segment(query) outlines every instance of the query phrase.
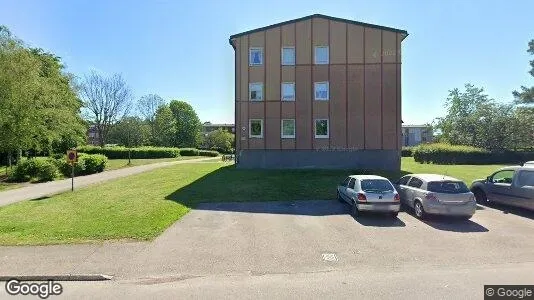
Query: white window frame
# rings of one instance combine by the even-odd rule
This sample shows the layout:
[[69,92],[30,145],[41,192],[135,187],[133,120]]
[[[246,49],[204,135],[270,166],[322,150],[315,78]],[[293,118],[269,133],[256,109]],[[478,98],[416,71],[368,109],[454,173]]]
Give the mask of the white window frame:
[[[263,47],[250,47],[249,50],[249,66],[259,66],[263,65],[264,59],[264,54]],[[258,51],[258,49],[261,53],[261,62],[259,63],[253,63],[252,60],[252,52],[254,51]]]
[[[329,64],[329,46],[315,46],[314,49],[314,63],[318,65],[321,64]],[[317,50],[320,48],[326,48],[327,56],[325,61],[318,61],[317,52]]]
[[[296,64],[296,50],[294,46],[286,46],[281,48],[281,65],[286,66],[291,66]],[[293,62],[291,63],[284,63],[284,49],[292,49],[293,51]]]
[[[282,119],[281,122],[281,137],[284,138],[295,138],[296,132],[296,120],[294,119]],[[293,125],[294,130],[292,135],[285,135],[284,132],[284,126],[283,128],[284,121],[293,121],[294,127]]]
[[[295,82],[282,82],[281,85],[281,101],[295,101],[296,95],[296,91]],[[292,85],[293,87],[293,97],[291,98],[284,98],[284,85]]]
[[[329,83],[328,81],[325,81],[321,82],[314,82],[314,100],[324,101],[328,101],[329,99]],[[327,95],[326,98],[317,98],[317,86],[322,84],[326,84]]]
[[[314,134],[315,138],[329,138],[329,119],[325,118],[320,118],[322,119],[315,119],[314,122]],[[319,121],[323,121],[326,120],[327,122],[327,134],[325,135],[318,135],[317,132],[317,122]]]
[[[264,123],[263,119],[249,119],[249,138],[263,138],[264,130]],[[261,131],[260,135],[253,135],[252,132],[252,122],[254,121],[260,121],[261,127]]]
[[[264,87],[263,82],[251,82],[253,83],[249,83],[249,101],[263,101],[264,99]],[[255,86],[260,86],[261,92],[261,99],[252,99],[251,97],[252,87]]]

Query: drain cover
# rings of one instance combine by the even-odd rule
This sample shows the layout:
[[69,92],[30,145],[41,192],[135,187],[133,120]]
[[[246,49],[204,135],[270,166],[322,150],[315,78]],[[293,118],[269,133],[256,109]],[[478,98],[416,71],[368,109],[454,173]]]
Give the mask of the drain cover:
[[323,253],[322,255],[322,259],[325,261],[337,261],[338,259],[335,253]]

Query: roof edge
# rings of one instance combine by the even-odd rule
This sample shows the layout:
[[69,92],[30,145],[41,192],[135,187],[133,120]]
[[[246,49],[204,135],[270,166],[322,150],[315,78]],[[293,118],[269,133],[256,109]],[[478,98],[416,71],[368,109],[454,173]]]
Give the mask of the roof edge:
[[321,14],[314,14],[307,16],[303,17],[282,22],[258,28],[250,30],[236,34],[230,36],[229,42],[235,50],[235,47],[232,42],[232,39],[236,38],[253,33],[267,30],[272,28],[281,26],[306,20],[314,18],[322,18],[334,21],[342,22],[356,25],[378,29],[400,33],[404,35],[402,39],[403,40],[408,36],[408,32],[405,30],[373,24],[367,23],[346,19],[334,17],[329,16]]

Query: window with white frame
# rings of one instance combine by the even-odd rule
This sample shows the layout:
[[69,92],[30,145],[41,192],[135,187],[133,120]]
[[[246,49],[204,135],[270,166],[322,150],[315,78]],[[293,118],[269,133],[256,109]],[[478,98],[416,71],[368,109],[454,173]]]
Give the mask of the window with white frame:
[[329,100],[329,83],[327,82],[315,82],[314,85],[314,99],[317,100]]
[[284,138],[295,138],[295,119],[282,119],[281,122],[281,137]]
[[285,82],[281,84],[281,97],[282,101],[294,101],[295,99],[295,83],[293,82]]
[[250,119],[249,122],[249,137],[252,138],[263,138],[263,119]]
[[315,138],[328,138],[329,136],[329,120],[327,119],[316,119],[315,122]]
[[262,101],[263,99],[263,83],[249,83],[249,100],[252,101]]
[[315,64],[328,64],[329,62],[329,47],[327,46],[316,46],[315,49]]
[[249,49],[249,65],[252,66],[258,66],[263,64],[263,48],[259,47],[253,47]]
[[295,65],[295,47],[283,47],[281,53],[281,59],[282,65]]

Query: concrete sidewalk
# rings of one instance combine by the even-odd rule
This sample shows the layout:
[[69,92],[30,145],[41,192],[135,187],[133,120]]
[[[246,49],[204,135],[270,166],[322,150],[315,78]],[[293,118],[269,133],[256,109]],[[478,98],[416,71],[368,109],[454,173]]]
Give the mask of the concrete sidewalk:
[[[220,160],[220,158],[206,157],[208,158],[203,158],[187,160],[181,160],[157,163],[138,166],[125,168],[84,176],[79,176],[74,179],[74,189],[86,186],[136,174],[160,168],[177,164],[192,163],[213,160],[213,161]],[[0,192],[0,206],[4,206],[13,203],[52,195],[71,190],[71,179],[65,179],[56,181],[41,183],[21,188]]]

